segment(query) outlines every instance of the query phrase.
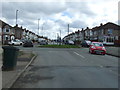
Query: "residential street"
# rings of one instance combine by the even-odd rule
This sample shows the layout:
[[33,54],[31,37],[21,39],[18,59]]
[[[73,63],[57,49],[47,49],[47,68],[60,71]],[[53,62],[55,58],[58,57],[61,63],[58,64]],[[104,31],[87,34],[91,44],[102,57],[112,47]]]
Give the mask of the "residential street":
[[13,88],[118,88],[118,58],[116,57],[105,55],[101,55],[89,54],[88,52],[88,48],[70,49],[66,49],[48,48],[37,48],[33,47],[35,48],[22,48],[20,49],[25,49],[36,52],[38,55],[37,57],[32,64],[19,79],[14,85]]
[[[108,89],[119,89],[119,76],[120,76],[118,68],[119,68],[119,61],[120,56],[119,52],[120,46],[120,13],[120,1],[118,0],[69,0],[46,0],[38,0],[30,2],[30,0],[26,0],[22,2],[13,1],[3,0],[0,5],[2,9],[1,11],[2,15],[0,19],[0,68],[1,66],[0,75],[0,89],[10,89],[14,88],[19,89],[29,88],[33,89],[36,88],[40,89],[45,88],[81,88],[79,89],[86,88],[100,88],[103,90],[103,88]],[[118,16],[119,18],[115,17]]]

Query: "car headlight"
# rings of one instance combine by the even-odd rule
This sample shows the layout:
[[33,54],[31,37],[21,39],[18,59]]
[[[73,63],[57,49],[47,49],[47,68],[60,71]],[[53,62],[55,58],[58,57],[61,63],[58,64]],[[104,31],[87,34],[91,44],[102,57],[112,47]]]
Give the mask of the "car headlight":
[[105,47],[101,48],[104,49],[105,49]]
[[91,48],[96,49],[93,45]]

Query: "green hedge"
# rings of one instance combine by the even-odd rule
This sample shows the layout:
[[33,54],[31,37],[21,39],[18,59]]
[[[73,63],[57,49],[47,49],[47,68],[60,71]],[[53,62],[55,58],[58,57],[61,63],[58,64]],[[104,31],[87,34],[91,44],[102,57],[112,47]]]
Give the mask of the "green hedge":
[[37,47],[41,47],[54,48],[80,48],[80,46],[72,45],[41,45]]

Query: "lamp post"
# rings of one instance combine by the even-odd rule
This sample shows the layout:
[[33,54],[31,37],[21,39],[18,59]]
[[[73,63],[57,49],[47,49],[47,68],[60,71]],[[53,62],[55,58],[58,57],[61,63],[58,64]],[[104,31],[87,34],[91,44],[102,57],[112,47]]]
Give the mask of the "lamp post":
[[18,10],[16,10],[16,24],[17,26],[17,22]]
[[40,19],[38,19],[38,36],[39,34],[39,23]]
[[70,40],[69,33],[69,23],[68,26],[68,40]]
[[61,29],[60,31],[60,46],[61,44]]

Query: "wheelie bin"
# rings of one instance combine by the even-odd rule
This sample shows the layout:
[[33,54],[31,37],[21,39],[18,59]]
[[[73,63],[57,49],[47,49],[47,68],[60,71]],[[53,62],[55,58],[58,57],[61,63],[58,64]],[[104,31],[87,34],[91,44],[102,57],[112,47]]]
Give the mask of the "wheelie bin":
[[2,71],[7,71],[14,70],[16,66],[17,62],[17,58],[19,49],[15,47],[11,46],[5,46],[1,47],[3,48],[3,56],[2,61],[3,59]]

